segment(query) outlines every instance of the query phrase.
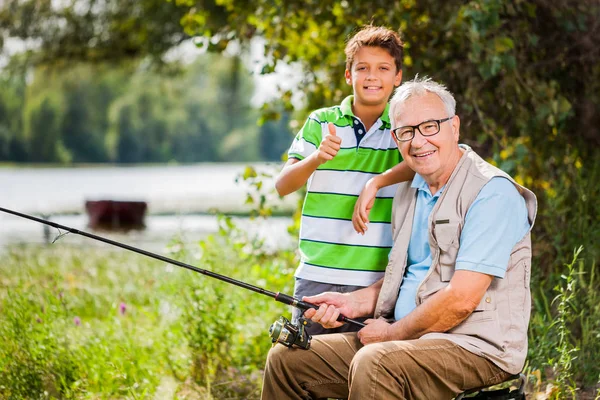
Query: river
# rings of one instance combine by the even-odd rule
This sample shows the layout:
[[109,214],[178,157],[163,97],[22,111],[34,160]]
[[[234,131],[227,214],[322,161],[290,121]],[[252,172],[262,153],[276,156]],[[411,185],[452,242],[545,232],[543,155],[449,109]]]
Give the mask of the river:
[[[218,229],[217,217],[210,214],[214,211],[241,213],[250,210],[245,200],[251,187],[240,178],[248,164],[219,164],[208,163],[188,165],[113,166],[84,166],[72,168],[28,167],[0,167],[0,206],[25,213],[48,216],[54,222],[82,230],[87,230],[87,217],[84,206],[86,200],[140,200],[148,202],[148,213],[146,217],[144,230],[120,234],[102,232],[100,234],[138,244],[148,244],[154,248],[164,246],[176,235],[182,236],[185,240],[194,241]],[[0,247],[18,243],[44,243],[47,239],[41,224],[0,212]],[[269,247],[288,246],[292,244],[286,229],[292,220],[286,217],[252,220],[240,217],[235,222],[244,229],[261,236]],[[264,176],[261,192],[267,195],[269,203],[282,210],[292,210],[297,199],[292,196],[281,200],[273,191],[273,178]],[[260,172],[271,176],[279,170],[280,164],[255,163],[250,165]],[[60,241],[88,243],[88,239],[68,235]],[[50,234],[51,240],[58,233],[52,228]]]

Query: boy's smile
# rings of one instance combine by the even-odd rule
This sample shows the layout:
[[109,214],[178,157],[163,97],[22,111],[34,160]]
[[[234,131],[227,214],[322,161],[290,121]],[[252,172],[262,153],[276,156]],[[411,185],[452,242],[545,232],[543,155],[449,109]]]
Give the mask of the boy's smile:
[[402,75],[401,71],[396,71],[395,59],[384,48],[367,46],[361,48],[355,55],[351,70],[346,70],[345,74],[347,83],[352,85],[355,98],[354,99],[355,104],[359,106],[381,106],[385,107],[394,88],[400,84]]

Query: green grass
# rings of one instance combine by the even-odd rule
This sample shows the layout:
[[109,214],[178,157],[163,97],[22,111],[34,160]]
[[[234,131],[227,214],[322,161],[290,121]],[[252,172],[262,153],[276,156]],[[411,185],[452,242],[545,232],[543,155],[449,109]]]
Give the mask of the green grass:
[[[269,326],[286,308],[271,299],[181,268],[174,267],[124,250],[93,247],[86,248],[65,246],[59,243],[51,246],[23,246],[11,248],[5,252],[0,273],[0,366],[0,398],[13,399],[29,398],[128,399],[159,398],[188,399],[235,398],[258,398],[262,370],[270,342],[267,332]],[[171,257],[273,290],[290,291],[295,261],[291,253],[264,254],[260,242],[254,242],[230,225],[222,233],[188,248],[175,240],[170,248]]]
[[[264,362],[271,344],[267,334],[268,327],[281,314],[290,314],[287,308],[269,298],[211,278],[130,252],[107,246],[70,246],[59,242],[49,246],[17,246],[3,251],[0,273],[0,399],[255,399],[259,397]],[[577,256],[571,253],[551,290],[535,274],[532,281],[533,309],[529,332],[529,355],[526,368],[531,384],[528,392],[552,392],[547,398],[593,398],[600,393],[598,378],[600,370],[596,361],[600,346],[600,312],[597,289],[597,264],[591,261],[586,248]],[[175,238],[161,254],[271,290],[292,293],[292,273],[298,263],[292,250],[266,254],[263,245],[235,227],[229,218],[220,218],[220,232],[195,244],[185,244]]]

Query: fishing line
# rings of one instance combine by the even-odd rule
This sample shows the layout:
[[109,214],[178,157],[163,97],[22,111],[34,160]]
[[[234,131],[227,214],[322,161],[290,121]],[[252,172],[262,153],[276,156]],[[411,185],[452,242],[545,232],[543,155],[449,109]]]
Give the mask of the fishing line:
[[69,234],[71,232],[67,232],[69,231],[63,233],[60,228],[55,228],[58,230],[59,234],[55,237],[51,243],[52,244],[53,244],[63,237]]

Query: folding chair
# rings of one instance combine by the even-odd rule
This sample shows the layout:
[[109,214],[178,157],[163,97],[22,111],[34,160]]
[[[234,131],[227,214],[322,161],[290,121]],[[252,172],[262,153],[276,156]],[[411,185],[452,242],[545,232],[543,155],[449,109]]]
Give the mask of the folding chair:
[[519,379],[518,388],[513,390],[509,388],[493,390],[486,390],[491,386],[482,387],[469,390],[459,394],[454,400],[470,400],[474,399],[481,400],[524,400],[526,399],[524,391],[525,389],[526,379],[525,375],[521,373],[521,374],[511,376],[505,382],[513,381]]

